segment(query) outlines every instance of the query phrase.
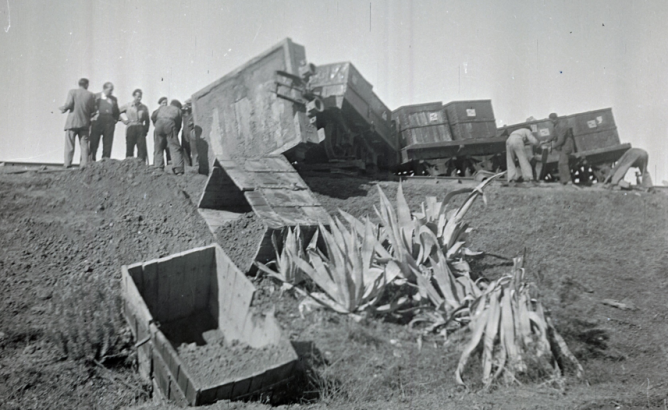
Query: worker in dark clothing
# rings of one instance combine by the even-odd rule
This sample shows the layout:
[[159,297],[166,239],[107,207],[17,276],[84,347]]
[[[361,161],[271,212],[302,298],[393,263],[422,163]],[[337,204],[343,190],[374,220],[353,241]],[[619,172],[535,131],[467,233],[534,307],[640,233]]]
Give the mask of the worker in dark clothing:
[[172,100],[169,106],[160,106],[152,115],[151,119],[155,125],[155,129],[154,133],[155,137],[154,166],[164,170],[164,163],[163,152],[168,145],[173,157],[173,172],[178,175],[182,175],[184,172],[183,152],[178,140],[178,133],[182,127],[181,103],[177,100]]
[[185,162],[190,166],[198,167],[199,163],[196,141],[196,137],[192,112],[191,100],[186,100],[182,110],[183,118],[183,127],[181,139],[184,152]]
[[[167,106],[169,102],[168,98],[163,96],[158,101],[159,107],[151,114],[151,118],[154,118],[154,114],[157,112],[160,107]],[[166,164],[169,165],[171,164],[171,157],[169,147],[167,146],[164,151],[165,152],[166,160]],[[154,146],[156,145],[156,141],[154,139]],[[155,121],[153,121],[154,127],[155,125]]]
[[103,85],[103,91],[95,95],[96,106],[98,113],[97,117],[93,119],[90,138],[90,161],[96,161],[96,155],[101,136],[103,139],[103,143],[102,158],[110,158],[112,147],[115,128],[116,124],[119,120],[120,112],[116,97],[112,95],[114,88],[112,82],[108,82]]
[[64,129],[66,132],[64,164],[65,169],[71,166],[75,148],[75,142],[78,135],[81,152],[80,166],[86,166],[89,159],[89,141],[91,118],[96,114],[95,95],[87,90],[89,85],[88,79],[83,78],[78,81],[79,88],[70,90],[67,97],[65,104],[59,108],[62,113],[69,112]]
[[547,142],[552,142],[552,148],[556,149],[559,153],[558,167],[559,173],[559,178],[562,185],[572,185],[570,169],[569,164],[570,156],[575,150],[575,146],[572,131],[565,118],[559,119],[557,113],[552,113],[548,116],[554,126],[554,136]]

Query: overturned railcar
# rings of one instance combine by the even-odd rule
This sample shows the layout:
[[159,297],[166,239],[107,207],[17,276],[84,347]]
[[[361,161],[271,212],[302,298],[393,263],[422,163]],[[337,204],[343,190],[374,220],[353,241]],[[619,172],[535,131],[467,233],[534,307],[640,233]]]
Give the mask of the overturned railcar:
[[223,161],[238,158],[254,158],[283,154],[292,163],[306,166],[318,164],[355,167],[360,169],[391,168],[397,164],[399,148],[391,121],[391,112],[374,93],[371,84],[362,77],[351,63],[341,63],[318,66],[307,63],[304,47],[293,42],[288,38],[254,59],[194,94],[192,98],[194,120],[197,130],[208,144],[207,163],[210,169],[216,159]]

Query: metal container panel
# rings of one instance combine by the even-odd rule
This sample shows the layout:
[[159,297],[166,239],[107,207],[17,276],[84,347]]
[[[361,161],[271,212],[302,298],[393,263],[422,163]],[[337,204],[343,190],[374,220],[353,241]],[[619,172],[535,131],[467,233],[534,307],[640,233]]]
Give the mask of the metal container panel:
[[306,60],[304,47],[287,39],[239,68],[192,95],[193,116],[196,126],[201,128],[201,136],[209,145],[208,159],[210,168],[215,158],[222,160],[241,157],[254,158],[276,153],[282,153],[302,143],[309,142],[317,142],[317,130],[310,125],[305,113],[290,101],[280,98],[273,92],[275,85],[276,71],[282,71],[298,76],[298,68]]
[[566,117],[571,128],[574,136],[576,136],[615,130],[616,127],[611,107],[597,110],[570,115]]
[[451,124],[456,123],[471,122],[475,122],[479,121],[484,122],[491,121],[495,121],[491,100],[474,100],[472,101],[455,101],[445,104],[444,107],[446,111],[448,120]]
[[469,122],[451,123],[450,126],[453,140],[457,141],[493,138],[497,136],[497,130],[495,121],[481,121],[477,122]]
[[598,132],[578,135],[574,136],[576,151],[588,151],[616,146],[620,145],[620,141],[617,129],[615,128]]

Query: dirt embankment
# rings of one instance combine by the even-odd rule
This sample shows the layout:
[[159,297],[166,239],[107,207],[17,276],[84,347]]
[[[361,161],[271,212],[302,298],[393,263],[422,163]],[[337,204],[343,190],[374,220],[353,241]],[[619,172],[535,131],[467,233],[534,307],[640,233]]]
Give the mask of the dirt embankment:
[[[52,305],[58,303],[62,285],[75,275],[100,275],[106,284],[104,291],[119,294],[120,265],[148,260],[212,243],[214,239],[190,200],[206,181],[204,176],[189,174],[182,179],[147,167],[137,160],[107,161],[95,163],[83,170],[29,172],[15,175],[7,174],[0,175],[0,269],[4,273],[0,278],[0,394],[4,408],[112,408],[146,399],[146,394],[140,391],[141,384],[132,369],[116,362],[113,372],[60,360],[61,354],[49,341],[47,335],[55,323]],[[134,391],[113,380],[116,376],[138,387]],[[92,316],[95,312],[80,312],[85,316]]]
[[[436,335],[420,338],[406,326],[378,319],[354,323],[339,315],[299,305],[299,299],[287,291],[283,294],[270,280],[262,280],[258,300],[275,299],[275,315],[296,347],[309,378],[295,381],[307,387],[303,397],[321,400],[314,408],[517,409],[664,407],[668,308],[664,300],[668,283],[668,198],[663,194],[652,195],[588,190],[490,188],[487,208],[479,200],[466,218],[474,229],[470,247],[510,258],[527,250],[527,271],[538,283],[543,303],[567,342],[584,365],[588,385],[568,378],[563,392],[546,385],[501,386],[489,393],[473,394],[455,386],[453,377],[462,344]],[[189,175],[182,179],[150,170],[135,161],[110,161],[92,165],[89,170],[0,176],[0,296],[0,400],[5,408],[117,408],[147,402],[147,394],[127,386],[141,386],[134,370],[119,363],[107,370],[62,360],[46,337],[51,304],[60,278],[81,272],[102,274],[108,278],[110,291],[118,290],[119,265],[155,258],[213,242],[213,237],[192,204],[205,181],[203,176]],[[379,202],[374,181],[362,178],[304,177],[329,212],[341,208],[358,216],[373,215],[373,206]],[[403,189],[413,210],[430,194],[442,199],[446,190],[458,188],[458,184],[406,184]],[[491,278],[510,269],[506,260],[488,256],[475,261],[474,270]],[[464,375],[475,391],[480,374],[479,361],[473,358]],[[605,299],[615,299],[635,308],[625,311],[600,302]],[[397,183],[379,182],[391,200],[396,194]],[[245,408],[246,404],[221,403],[210,408]]]
[[243,214],[236,219],[218,228],[216,232],[216,239],[226,253],[235,264],[243,272],[248,272],[253,263],[260,244],[267,230],[267,229],[260,219],[253,212]]

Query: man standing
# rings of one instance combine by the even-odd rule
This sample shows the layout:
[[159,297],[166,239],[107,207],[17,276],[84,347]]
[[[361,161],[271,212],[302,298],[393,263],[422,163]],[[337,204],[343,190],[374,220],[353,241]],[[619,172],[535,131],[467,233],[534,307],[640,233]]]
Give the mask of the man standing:
[[132,94],[134,98],[132,102],[123,106],[120,110],[120,114],[125,114],[126,118],[122,118],[123,123],[127,126],[126,133],[126,158],[130,158],[134,156],[134,148],[137,147],[137,157],[146,162],[148,159],[146,141],[146,136],[148,132],[150,124],[148,109],[145,105],[141,103],[143,93],[141,89],[135,89]]
[[180,131],[182,123],[181,104],[178,100],[172,100],[169,106],[161,106],[153,113],[151,118],[155,125],[155,129],[154,133],[155,137],[154,166],[164,170],[164,163],[163,152],[168,145],[169,147],[173,161],[173,172],[177,175],[182,175],[184,172],[184,166],[182,150],[178,140],[178,132]]
[[95,112],[95,98],[94,94],[88,91],[89,82],[88,79],[83,78],[78,81],[79,89],[74,89],[69,91],[65,104],[59,108],[62,113],[69,112],[64,129],[66,131],[64,165],[65,169],[71,166],[74,153],[76,136],[78,135],[81,152],[80,167],[86,166],[89,158],[89,138],[91,119]]
[[95,95],[96,99],[96,105],[98,113],[97,117],[93,119],[90,140],[90,157],[91,161],[96,161],[96,155],[101,136],[103,139],[103,145],[102,158],[110,158],[116,122],[118,122],[120,113],[116,97],[112,95],[114,88],[112,82],[108,82],[103,85],[103,91]]
[[192,113],[191,100],[186,100],[182,110],[183,116],[182,144],[184,151],[185,162],[190,166],[199,167],[199,162],[196,142],[196,138]]
[[[167,106],[169,101],[167,97],[163,96],[158,101],[159,106],[152,112],[151,117],[154,126],[155,128],[155,116],[158,110],[159,109],[164,106]],[[168,145],[165,149],[166,162],[167,166],[171,164],[171,158],[170,153]],[[155,139],[155,132],[154,134],[154,148],[157,144],[157,141]],[[155,165],[155,160],[154,163]]]
[[512,132],[506,141],[507,180],[509,184],[515,184],[520,177],[515,164],[516,159],[519,163],[522,177],[524,181],[536,185],[533,176],[533,171],[526,154],[525,145],[530,145],[533,149],[538,147],[539,143],[530,130],[526,128],[522,128]]
[[575,151],[575,146],[572,131],[565,118],[559,119],[557,113],[552,113],[548,116],[554,127],[554,136],[547,142],[554,141],[552,145],[559,153],[558,167],[559,173],[559,180],[562,185],[572,185],[569,162],[570,156]]

